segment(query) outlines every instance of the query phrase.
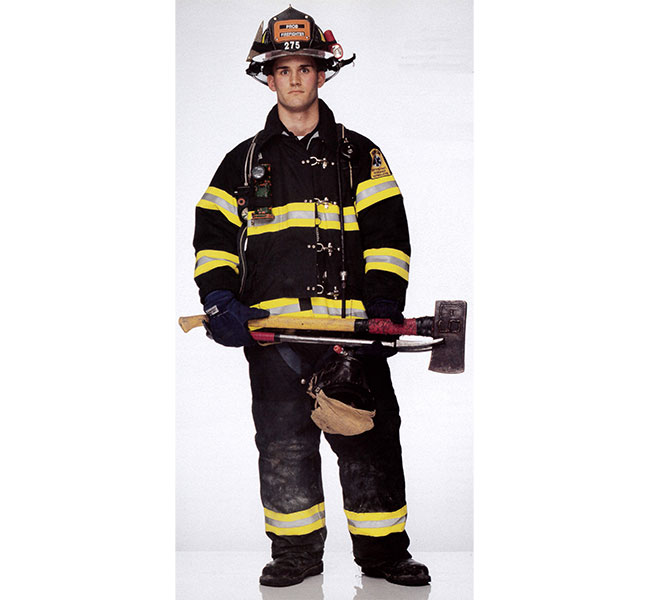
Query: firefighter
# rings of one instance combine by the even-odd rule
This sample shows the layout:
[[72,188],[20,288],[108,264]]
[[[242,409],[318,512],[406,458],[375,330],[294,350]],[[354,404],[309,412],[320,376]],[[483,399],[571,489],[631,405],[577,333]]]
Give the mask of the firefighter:
[[[195,249],[196,261],[195,278],[207,318],[208,336],[224,346],[243,347],[249,366],[261,490],[266,535],[271,539],[272,560],[264,567],[259,583],[266,586],[289,586],[321,572],[326,529],[319,448],[322,427],[330,447],[337,454],[344,508],[355,560],[363,574],[403,585],[426,585],[431,580],[427,567],[412,559],[405,527],[407,510],[399,433],[399,411],[384,350],[339,351],[320,345],[256,345],[248,332],[247,321],[275,314],[341,318],[388,318],[401,323],[409,272],[410,248],[407,224],[401,193],[382,151],[367,138],[337,123],[330,108],[318,97],[318,90],[356,56],[345,60],[332,32],[319,29],[312,17],[291,7],[260,26],[248,57],[247,73],[274,91],[277,100],[262,130],[227,153],[196,209]],[[325,427],[314,398],[317,392],[334,399],[355,415],[346,427],[340,421]],[[309,382],[313,382],[315,395],[309,395]]]

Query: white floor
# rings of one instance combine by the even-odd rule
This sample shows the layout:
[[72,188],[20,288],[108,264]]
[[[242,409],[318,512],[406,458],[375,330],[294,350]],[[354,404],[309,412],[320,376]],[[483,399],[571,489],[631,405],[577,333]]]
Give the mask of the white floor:
[[259,585],[258,580],[262,568],[269,559],[268,552],[177,552],[176,600],[371,600],[471,600],[473,596],[473,558],[471,552],[451,552],[415,553],[414,558],[423,562],[429,567],[433,582],[428,586],[413,588],[395,585],[381,580],[361,576],[359,569],[348,553],[328,552],[324,559],[324,574],[310,578],[298,585],[285,588],[272,588]]

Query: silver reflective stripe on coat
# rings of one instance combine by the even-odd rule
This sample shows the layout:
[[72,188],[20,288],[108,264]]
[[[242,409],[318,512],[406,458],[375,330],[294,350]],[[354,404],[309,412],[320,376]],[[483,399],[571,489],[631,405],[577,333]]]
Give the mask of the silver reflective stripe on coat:
[[291,304],[282,306],[271,307],[266,309],[270,312],[270,315],[279,315],[297,312],[300,312],[301,310],[299,303],[296,302]]
[[357,193],[355,204],[358,211],[360,206],[363,202],[381,192],[395,188],[399,188],[395,180],[391,178],[392,179],[366,188]]
[[[311,306],[302,310],[299,299],[285,299],[266,301],[252,305],[256,308],[261,308],[269,311],[271,315],[278,315],[300,313],[306,314],[311,311],[315,316],[325,317],[323,316],[341,317],[341,301],[317,296],[310,297]],[[368,318],[361,301],[351,299],[346,301],[346,316],[350,318]],[[281,301],[286,301],[282,305]]]
[[207,192],[202,196],[202,200],[213,203],[218,206],[233,214],[239,218],[237,207],[232,204],[221,197],[213,194],[209,192]]
[[366,263],[379,263],[383,262],[395,265],[405,270],[405,271],[409,271],[409,263],[405,260],[388,255],[384,254],[378,254],[374,255],[370,255],[364,258]]
[[[342,313],[341,306],[330,306],[313,304],[313,313],[320,315],[324,315],[340,317]],[[365,318],[367,317],[365,310],[351,308],[347,307],[346,314],[348,317]]]
[[[275,231],[289,227],[313,227],[317,226],[321,228],[326,224],[331,223],[331,229],[339,229],[340,214],[336,211],[316,210],[315,203],[291,203],[283,206],[273,208],[273,219],[261,220],[252,218],[252,213],[248,221],[249,235],[256,235],[260,231],[264,232]],[[350,213],[345,211],[344,220],[345,225],[351,225],[350,229],[358,229],[358,223],[355,211]],[[298,204],[293,209],[290,204]],[[302,207],[297,206],[302,204]]]
[[239,262],[226,258],[200,257],[196,262],[195,267],[197,268],[201,266],[210,262],[219,262],[223,264],[230,263],[229,267],[230,266],[234,265],[233,269],[237,270],[239,266]]
[[345,213],[344,218],[344,223],[347,224],[355,223],[356,224],[359,222],[355,213],[349,214],[350,213]]

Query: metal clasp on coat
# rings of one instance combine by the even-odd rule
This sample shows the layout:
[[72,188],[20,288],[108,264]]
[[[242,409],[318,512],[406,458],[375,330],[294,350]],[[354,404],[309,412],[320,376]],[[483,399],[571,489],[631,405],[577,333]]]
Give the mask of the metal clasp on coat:
[[324,292],[324,286],[321,284],[317,284],[313,286],[307,286],[306,290],[315,292],[318,295],[322,295]]
[[325,245],[320,242],[316,242],[315,247],[316,251],[319,253],[325,251],[329,252],[328,253],[329,257],[333,255],[332,254],[336,249],[332,244],[330,241],[327,245]]
[[309,164],[310,166],[314,166],[321,165],[324,170],[330,164],[335,164],[331,162],[326,158],[320,158],[312,156],[307,160],[303,160],[301,164]]

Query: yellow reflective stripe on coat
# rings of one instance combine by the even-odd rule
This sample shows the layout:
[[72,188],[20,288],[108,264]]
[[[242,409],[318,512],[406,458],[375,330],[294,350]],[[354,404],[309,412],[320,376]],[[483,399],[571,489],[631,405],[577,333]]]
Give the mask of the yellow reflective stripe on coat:
[[[281,298],[264,301],[252,305],[253,308],[267,309],[271,315],[281,315],[311,317],[318,317],[341,318],[342,310],[342,301],[323,297],[310,297],[312,298],[302,300],[298,298]],[[363,302],[359,300],[346,300],[346,319],[366,318],[367,316]],[[308,300],[310,301],[310,306],[307,306]],[[302,306],[303,303],[306,307]]]
[[[318,227],[325,230],[340,230],[339,207],[336,205],[311,202],[293,202],[282,206],[272,208],[273,219],[267,220],[253,220],[253,211],[249,212],[247,235],[251,236],[256,235],[281,231],[293,227],[304,227],[311,228]],[[355,231],[359,229],[354,207],[349,206],[344,208],[344,225],[345,231]]]
[[265,521],[265,531],[271,532],[280,535],[303,535],[325,527],[325,506],[323,502],[308,509],[292,513],[278,513],[264,507]]
[[401,193],[393,175],[374,179],[370,179],[360,183],[357,187],[356,194],[355,208],[357,213],[380,201]]
[[202,274],[219,267],[229,267],[239,274],[239,256],[228,252],[216,250],[202,250],[197,253],[194,277]]
[[[319,317],[341,318],[342,312],[342,301],[321,297],[313,297],[311,300],[313,315]],[[359,300],[346,300],[346,318],[354,319],[359,318],[367,318],[366,312],[363,302]]]
[[347,518],[349,531],[353,534],[375,537],[381,537],[396,532],[400,532],[404,530],[407,517],[407,505],[398,510],[393,512],[357,513],[345,510]]
[[363,255],[365,259],[365,272],[375,269],[395,273],[407,281],[409,278],[410,256],[400,250],[393,248],[372,248],[364,251]]
[[197,205],[197,207],[212,210],[218,210],[225,216],[227,220],[235,225],[240,226],[241,222],[238,212],[237,200],[231,195],[222,189],[210,186]]

